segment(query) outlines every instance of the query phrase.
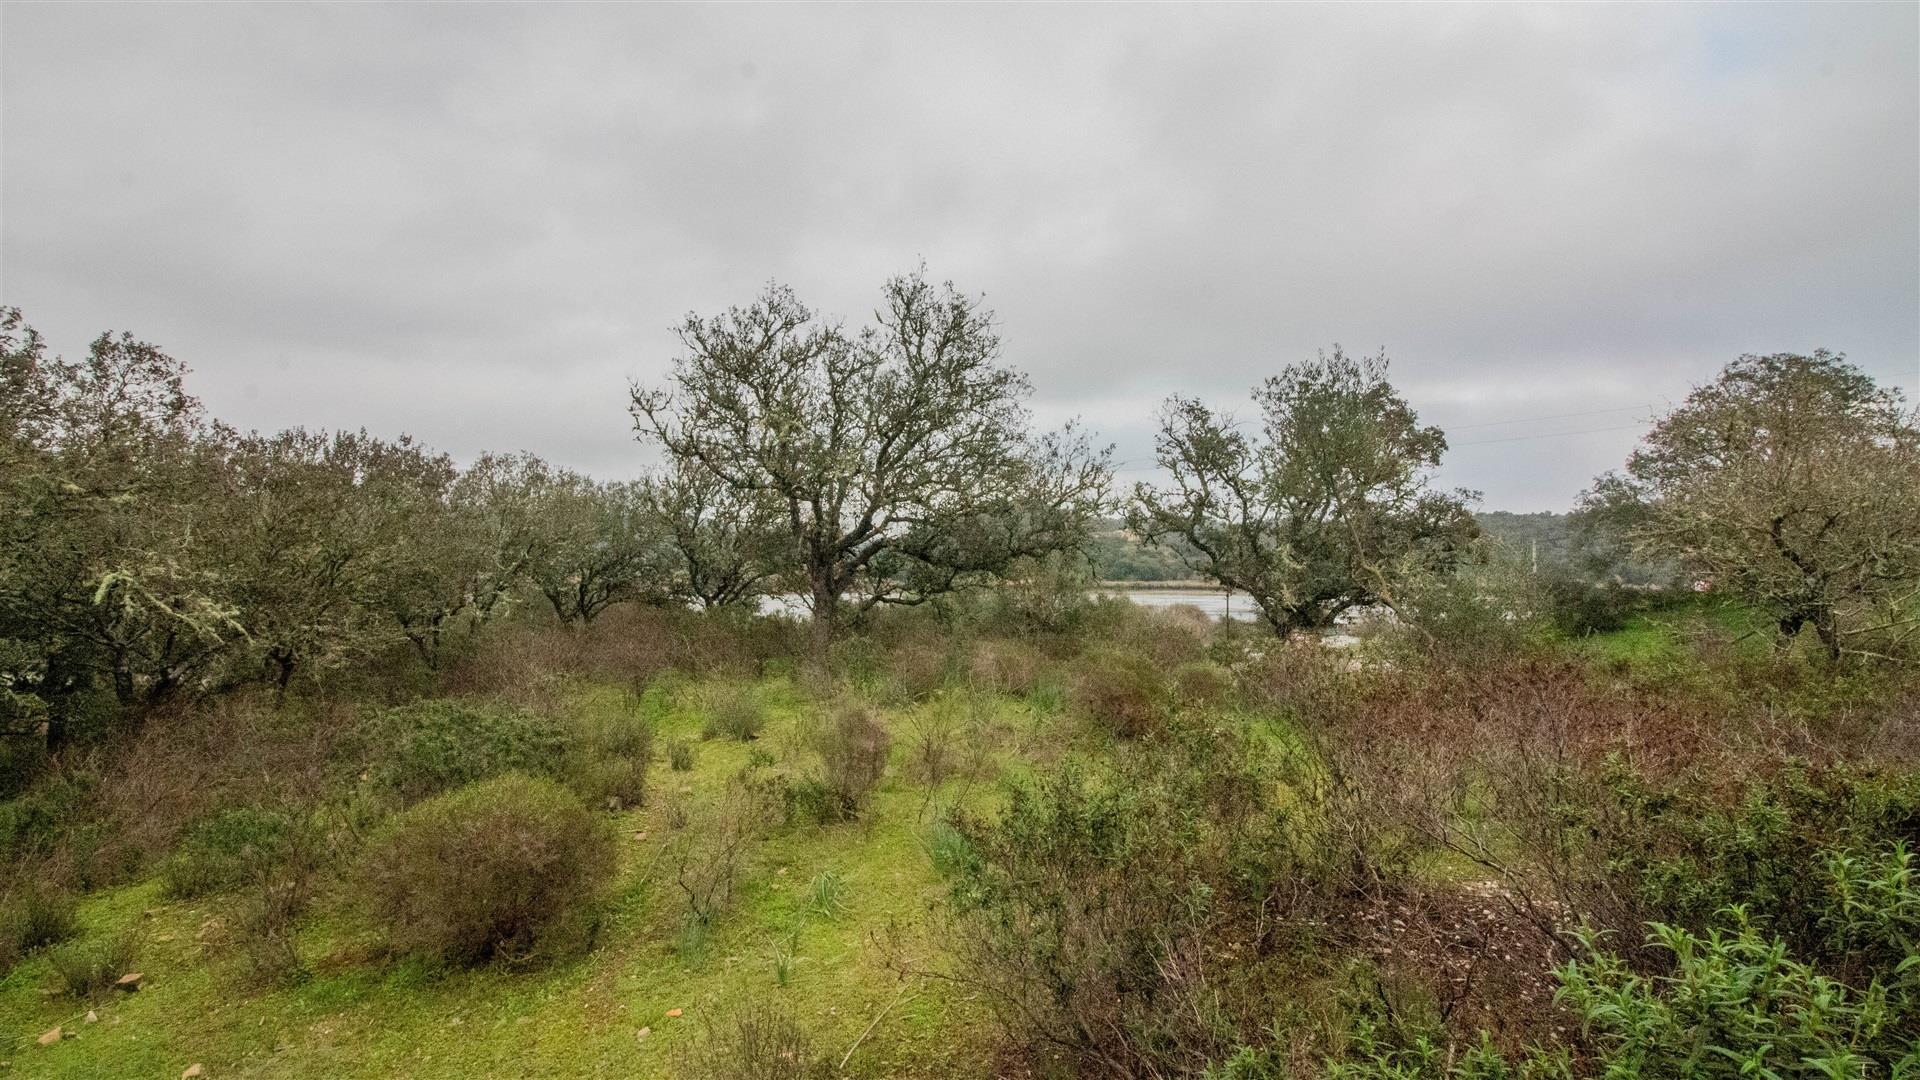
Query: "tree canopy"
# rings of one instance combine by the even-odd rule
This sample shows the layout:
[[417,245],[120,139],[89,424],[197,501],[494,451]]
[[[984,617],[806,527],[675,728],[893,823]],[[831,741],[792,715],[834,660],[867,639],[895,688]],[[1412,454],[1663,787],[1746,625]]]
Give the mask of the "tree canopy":
[[678,333],[684,349],[665,388],[634,387],[631,403],[639,436],[662,445],[679,468],[709,477],[749,504],[771,503],[785,530],[784,570],[806,591],[821,659],[851,601],[855,616],[881,604],[912,604],[994,574],[1019,558],[1080,544],[1110,475],[1106,460],[1073,431],[1035,437],[1023,401],[1030,391],[1024,376],[1002,364],[993,314],[974,299],[913,273],[889,280],[873,323],[854,332],[821,319],[786,287],[771,285],[751,304],[708,318],[689,316]]
[[1447,447],[1443,432],[1424,425],[1388,380],[1385,355],[1353,360],[1336,346],[1332,354],[1289,366],[1254,391],[1262,422],[1252,436],[1196,399],[1174,397],[1163,406],[1156,444],[1158,464],[1172,477],[1170,486],[1136,485],[1128,527],[1151,542],[1178,546],[1195,572],[1251,595],[1266,622],[1278,633],[1326,627],[1345,611],[1360,606],[1393,602],[1397,586],[1411,575],[1450,568],[1478,532],[1467,506],[1473,493],[1431,491],[1427,480]]
[[1719,589],[1769,612],[1784,643],[1810,626],[1830,655],[1838,656],[1854,638],[1877,632],[1903,633],[1914,625],[1913,602],[1920,593],[1920,430],[1896,389],[1882,387],[1839,354],[1817,351],[1812,354],[1743,355],[1656,424],[1620,473],[1603,476],[1583,499],[1590,513],[1612,521],[1641,552],[1680,560]]

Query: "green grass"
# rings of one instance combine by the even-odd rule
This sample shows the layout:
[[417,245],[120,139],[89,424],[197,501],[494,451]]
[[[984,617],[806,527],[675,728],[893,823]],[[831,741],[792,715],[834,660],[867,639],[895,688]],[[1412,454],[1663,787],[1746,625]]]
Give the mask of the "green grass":
[[1760,654],[1772,648],[1772,637],[1764,619],[1758,612],[1724,599],[1713,597],[1690,597],[1664,609],[1632,615],[1623,629],[1579,639],[1577,649],[1591,660],[1604,665],[1638,671],[1651,671],[1696,665],[1695,640],[1704,637],[1722,638],[1738,651]]
[[[752,745],[720,739],[703,744],[690,772],[673,772],[656,760],[648,806],[618,814],[622,867],[605,928],[591,954],[539,971],[430,972],[377,959],[372,933],[355,918],[349,897],[323,897],[301,933],[300,948],[313,974],[292,988],[247,988],[236,951],[222,935],[231,900],[169,901],[157,879],[95,893],[80,908],[81,933],[89,939],[138,928],[144,988],[132,995],[111,993],[92,1003],[99,1022],[83,1022],[88,1005],[44,993],[53,978],[44,956],[31,957],[0,982],[0,1059],[18,1076],[171,1078],[198,1061],[210,1077],[671,1076],[676,1051],[699,1031],[700,1020],[752,995],[777,995],[834,1062],[901,990],[887,953],[923,963],[939,955],[932,912],[942,890],[925,845],[932,808],[956,797],[958,780],[933,793],[901,776],[899,752],[866,820],[845,825],[788,827],[758,845],[732,911],[717,919],[692,963],[675,947],[683,907],[658,855],[673,836],[663,809],[668,798],[712,799],[758,748],[799,763],[798,731],[815,705],[784,679],[758,687],[770,713],[766,733]],[[963,1078],[990,1075],[979,1048],[990,1040],[985,1006],[938,979],[916,978],[847,1064],[849,1076]],[[681,682],[650,691],[642,703],[665,735],[699,736],[699,686]],[[844,879],[839,912],[826,918],[813,907],[810,883],[828,870]],[[1033,711],[1010,699],[999,702],[999,718],[1021,739],[1034,723]],[[582,710],[621,708],[618,688],[593,686],[569,705]],[[771,957],[778,947],[792,950],[787,986],[779,987]],[[33,1040],[57,1024],[75,1036],[45,1048]],[[975,783],[968,797],[991,798],[992,785]],[[892,949],[875,942],[880,929],[893,937]]]

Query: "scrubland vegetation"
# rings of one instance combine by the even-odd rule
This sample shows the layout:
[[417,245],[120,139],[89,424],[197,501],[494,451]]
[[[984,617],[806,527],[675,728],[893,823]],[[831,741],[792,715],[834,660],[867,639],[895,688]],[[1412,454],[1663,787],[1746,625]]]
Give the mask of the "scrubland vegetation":
[[[1548,567],[1481,533],[1468,494],[1427,488],[1445,445],[1388,383],[1385,360],[1330,355],[1289,367],[1257,392],[1257,430],[1177,398],[1162,415],[1166,487],[1142,486],[1116,507],[1103,455],[1076,433],[1033,435],[983,308],[912,275],[889,284],[877,324],[854,332],[820,321],[782,289],[716,319],[689,319],[672,383],[633,391],[638,432],[667,451],[663,471],[635,483],[594,482],[518,454],[456,464],[412,443],[358,434],[238,434],[200,416],[177,363],[134,339],[103,337],[83,362],[53,360],[15,312],[5,321],[0,629],[0,1061],[17,1076],[203,1076],[1148,1077],[1412,1079],[1920,1076],[1920,678],[1912,645],[1920,567],[1920,437],[1899,401],[1833,356],[1743,358],[1664,421],[1619,475],[1598,480]],[[1085,553],[1116,512],[1156,563],[1251,593],[1263,619],[1241,624],[1092,597]],[[762,596],[800,594],[811,617],[760,614]],[[1360,644],[1322,644],[1336,619]]]

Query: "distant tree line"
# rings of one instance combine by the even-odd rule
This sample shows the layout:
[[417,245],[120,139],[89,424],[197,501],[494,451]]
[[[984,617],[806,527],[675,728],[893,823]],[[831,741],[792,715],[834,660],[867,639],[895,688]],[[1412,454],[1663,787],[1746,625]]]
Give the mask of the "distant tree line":
[[102,335],[78,362],[53,358],[16,309],[0,313],[0,723],[5,733],[41,733],[53,744],[176,696],[262,680],[283,688],[299,674],[333,671],[398,646],[437,666],[448,643],[524,600],[544,601],[560,619],[583,623],[625,600],[721,607],[751,604],[774,587],[781,562],[766,522],[723,490],[671,468],[636,482],[599,482],[525,454],[485,454],[465,467],[404,437],[390,441],[361,432],[242,433],[209,418],[187,389],[184,365],[133,337]]
[[449,643],[525,600],[581,624],[623,601],[749,610],[770,593],[800,594],[811,614],[816,661],[824,665],[836,636],[871,613],[1017,577],[1085,583],[1061,561],[1092,555],[1102,577],[1199,577],[1247,593],[1276,634],[1324,628],[1355,607],[1405,608],[1409,593],[1484,556],[1489,531],[1555,565],[1620,577],[1677,569],[1769,614],[1785,642],[1810,629],[1831,656],[1907,639],[1920,604],[1920,436],[1902,399],[1835,355],[1743,357],[1658,424],[1621,473],[1600,478],[1571,519],[1472,514],[1473,493],[1429,485],[1448,445],[1388,381],[1388,359],[1333,352],[1287,366],[1255,390],[1250,423],[1180,396],[1161,409],[1156,448],[1165,483],[1137,485],[1121,506],[1110,501],[1110,458],[1076,429],[1033,431],[1025,376],[1004,364],[994,315],[978,301],[914,272],[887,281],[873,321],[855,329],[820,317],[782,286],[715,317],[688,316],[668,381],[630,389],[637,437],[664,450],[665,466],[637,482],[597,481],[524,454],[485,454],[466,466],[414,442],[355,432],[239,432],[205,415],[179,362],[129,335],[101,335],[80,361],[55,358],[17,310],[0,310],[0,726],[58,741],[116,711],[133,712],[174,695],[261,680],[279,686],[399,647],[436,666]]

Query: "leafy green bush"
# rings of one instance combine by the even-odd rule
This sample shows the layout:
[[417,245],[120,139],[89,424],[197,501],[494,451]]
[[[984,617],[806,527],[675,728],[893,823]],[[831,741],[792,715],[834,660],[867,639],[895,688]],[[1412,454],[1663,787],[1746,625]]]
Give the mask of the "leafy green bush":
[[75,902],[70,892],[39,881],[22,879],[16,881],[11,889],[0,897],[0,976],[8,971],[28,952],[69,939],[76,931]]
[[396,816],[371,843],[359,875],[366,896],[396,953],[437,963],[473,965],[492,959],[516,961],[567,951],[591,938],[598,895],[613,871],[614,845],[609,829],[564,788],[547,780],[509,773],[427,800]]
[[[1783,940],[1763,935],[1738,907],[1726,913],[1729,925],[1698,936],[1682,928],[1654,923],[1648,940],[1673,958],[1672,971],[1649,979],[1637,974],[1624,960],[1586,940],[1588,958],[1571,962],[1558,972],[1561,999],[1583,1017],[1609,1076],[1725,1077],[1866,1077],[1920,1068],[1920,1051],[1912,1016],[1899,1017],[1890,1006],[1885,986],[1876,979],[1863,989],[1850,987],[1792,959]],[[1910,968],[1920,967],[1920,956],[1903,961]]]
[[[1881,860],[1833,866],[1828,879],[1846,883],[1836,933],[1880,951],[1880,961],[1849,982],[1794,957],[1784,939],[1764,933],[1740,906],[1723,910],[1705,934],[1658,922],[1650,924],[1646,945],[1664,961],[1651,976],[1635,961],[1601,946],[1602,934],[1580,931],[1581,956],[1557,969],[1558,1001],[1580,1018],[1595,1075],[1622,1079],[1646,1077],[1729,1080],[1749,1077],[1866,1079],[1907,1076],[1920,1067],[1920,954],[1911,949],[1920,898],[1909,855],[1898,845]],[[1463,1053],[1452,1052],[1444,1035],[1434,1030],[1393,1037],[1366,1017],[1359,1017],[1344,1054],[1326,1063],[1326,1076],[1340,1080],[1499,1080],[1507,1077],[1571,1080],[1575,1075],[1565,1047],[1535,1047],[1522,1062],[1511,1065],[1483,1039]],[[1214,1080],[1263,1080],[1283,1073],[1260,1070],[1275,1062],[1270,1052],[1245,1048],[1207,1074]]]
[[107,989],[123,975],[132,970],[138,942],[131,934],[122,934],[108,939],[76,942],[49,950],[47,958],[61,992],[76,998],[83,998]]
[[1284,847],[1267,809],[1246,801],[1215,798],[1222,777],[1245,766],[1244,760],[1216,762],[1212,778],[1192,760],[1153,753],[1123,767],[1091,768],[1072,765],[1008,785],[1004,811],[992,819],[960,815],[951,821],[959,839],[934,837],[935,855],[945,864],[954,923],[953,947],[964,979],[985,991],[1011,1035],[1042,1061],[1077,1075],[1191,1075],[1200,1063],[1227,1052],[1236,1033],[1251,1033],[1271,1018],[1269,993],[1288,983],[1258,955],[1231,955],[1218,946],[1240,936],[1262,908],[1273,873],[1253,873],[1246,858],[1257,852],[1269,858]]
[[98,788],[98,774],[89,769],[64,768],[41,777],[37,783],[15,797],[0,802],[0,865],[16,865],[34,854],[50,850],[85,816],[89,801]]
[[174,854],[166,862],[161,873],[169,896],[188,898],[229,890],[260,876],[264,869],[284,859],[290,847],[293,824],[286,814],[266,809],[243,807],[224,810],[189,827]]
[[1907,850],[1920,843],[1920,772],[1873,773],[1841,768],[1792,768],[1738,785],[1731,799],[1696,781],[1655,782],[1616,764],[1590,802],[1570,804],[1567,835],[1593,850],[1605,879],[1599,888],[1632,898],[1639,921],[1670,923],[1703,932],[1722,910],[1739,904],[1765,932],[1784,938],[1797,955],[1822,964],[1841,961],[1855,945],[1832,939],[1834,893],[1830,869],[1853,866],[1897,841]]
[[1564,575],[1557,575],[1546,579],[1545,590],[1553,623],[1558,630],[1571,638],[1617,632],[1625,628],[1631,618],[1641,606],[1641,593],[1613,582],[1592,582]]
[[372,763],[365,769],[372,788],[408,803],[475,781],[513,771],[550,776],[559,769],[567,737],[557,722],[507,704],[463,699],[429,699],[375,713],[362,724],[355,748]]

